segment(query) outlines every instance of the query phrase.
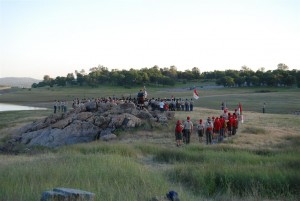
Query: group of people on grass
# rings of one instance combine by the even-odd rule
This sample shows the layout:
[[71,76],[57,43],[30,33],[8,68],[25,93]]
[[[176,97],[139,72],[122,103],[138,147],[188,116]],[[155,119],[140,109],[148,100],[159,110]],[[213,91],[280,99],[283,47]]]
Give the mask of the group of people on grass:
[[201,119],[194,125],[189,116],[188,116],[186,120],[182,121],[181,120],[177,120],[175,128],[175,137],[177,146],[181,146],[184,144],[189,144],[190,142],[191,136],[194,132],[195,129],[200,143],[204,142],[203,138],[205,138],[207,144],[213,144],[224,141],[224,138],[236,135],[241,117],[242,117],[240,112],[237,108],[234,113],[230,113],[226,107],[220,116],[216,117],[208,117],[205,122]]
[[66,112],[67,110],[67,101],[65,100],[55,100],[54,103],[54,108],[53,106],[54,110],[54,113],[61,112]]

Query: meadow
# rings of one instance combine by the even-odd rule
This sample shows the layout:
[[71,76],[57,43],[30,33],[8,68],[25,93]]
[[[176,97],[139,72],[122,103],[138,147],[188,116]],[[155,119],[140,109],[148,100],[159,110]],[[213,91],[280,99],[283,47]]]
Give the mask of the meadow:
[[[15,155],[0,153],[0,200],[11,201],[17,200],[24,201],[39,200],[42,192],[57,187],[77,188],[95,193],[97,201],[110,201],[123,200],[127,201],[140,200],[150,201],[154,196],[163,196],[170,190],[177,191],[181,200],[191,201],[212,200],[298,200],[300,193],[300,116],[294,115],[293,111],[300,111],[300,90],[293,88],[269,88],[265,89],[253,88],[228,88],[222,89],[198,90],[200,98],[195,101],[195,110],[191,112],[176,112],[175,119],[166,125],[150,126],[146,124],[139,128],[116,132],[119,138],[111,142],[96,141],[91,143],[68,146],[52,149],[39,147],[21,148],[19,153]],[[7,102],[28,105],[49,107],[47,111],[34,111],[0,112],[0,145],[13,133],[13,129],[40,118],[47,116],[52,113],[52,103],[54,99],[69,100],[73,98],[119,96],[134,96],[139,88],[128,89],[112,87],[101,87],[97,88],[63,88],[21,89],[12,93],[7,93],[0,96],[0,102]],[[217,116],[221,114],[220,105],[222,101],[226,101],[229,110],[233,110],[240,101],[243,105],[244,124],[240,124],[237,135],[226,139],[223,143],[208,145],[199,142],[195,132],[193,133],[191,145],[180,147],[175,147],[174,126],[177,119],[185,120],[188,114],[193,122],[212,116]],[[175,90],[160,88],[151,88],[147,90],[150,97],[176,97],[191,99],[192,91],[183,87]],[[263,102],[267,102],[267,113],[263,114],[261,108]]]

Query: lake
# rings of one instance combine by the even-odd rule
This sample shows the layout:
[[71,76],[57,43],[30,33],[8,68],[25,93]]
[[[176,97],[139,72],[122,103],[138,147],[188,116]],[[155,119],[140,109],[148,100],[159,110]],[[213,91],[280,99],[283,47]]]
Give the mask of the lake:
[[16,105],[12,104],[0,103],[0,112],[7,111],[14,111],[29,110],[45,110],[48,108],[32,107],[26,106]]

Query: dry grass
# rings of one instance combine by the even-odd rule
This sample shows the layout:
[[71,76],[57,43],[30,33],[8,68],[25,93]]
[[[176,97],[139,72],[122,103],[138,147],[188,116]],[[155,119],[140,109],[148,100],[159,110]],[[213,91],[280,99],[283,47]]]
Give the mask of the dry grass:
[[[277,149],[292,142],[290,138],[296,137],[300,137],[300,120],[297,116],[293,115],[264,114],[252,112],[243,112],[244,119],[244,123],[240,123],[237,135],[229,138],[227,144],[235,148],[252,149],[250,150],[259,149]],[[164,144],[167,146],[175,146],[175,142],[173,129],[171,129],[162,132],[156,131],[157,132],[140,130],[129,135],[124,136],[121,141],[125,143],[144,142],[158,144]],[[207,117],[218,116],[222,113],[221,110],[214,110],[203,108],[194,108],[194,112],[188,112],[182,111],[176,112],[175,119],[174,121],[169,122],[169,127],[175,126],[175,120],[186,120],[187,116],[190,116],[192,122],[196,125],[200,118],[206,121]],[[191,144],[199,144],[197,135],[195,129],[191,139]]]
[[[101,162],[104,158],[113,163],[108,166],[104,177],[110,180],[115,177],[115,173],[108,175],[113,167],[121,167],[115,171],[119,174],[120,170],[126,173],[117,179],[124,185],[122,192],[129,192],[128,198],[121,200],[135,200],[136,187],[132,188],[140,180],[128,185],[128,173],[131,179],[142,178],[147,189],[152,185],[152,191],[142,196],[149,197],[153,195],[161,195],[172,185],[179,193],[183,200],[206,200],[205,195],[218,196],[218,192],[214,186],[205,188],[207,190],[199,194],[199,187],[202,183],[214,185],[214,178],[231,178],[227,183],[238,185],[242,183],[247,190],[247,180],[255,178],[266,183],[262,189],[269,189],[267,184],[271,183],[278,188],[276,177],[281,175],[281,170],[290,177],[290,169],[286,170],[282,167],[284,164],[297,165],[294,154],[284,162],[279,163],[287,155],[281,155],[269,157],[264,155],[275,151],[279,149],[286,150],[289,145],[293,145],[296,136],[300,138],[299,120],[292,115],[280,115],[262,114],[251,112],[244,112],[245,122],[240,125],[237,135],[226,139],[226,143],[209,146],[199,144],[196,133],[192,134],[191,145],[178,149],[175,145],[174,128],[176,119],[185,120],[188,115],[195,124],[200,118],[205,121],[208,116],[219,116],[222,111],[200,108],[195,108],[194,112],[176,112],[175,119],[162,127],[156,126],[152,129],[132,129],[120,134],[119,139],[108,143],[104,142],[95,142],[87,144],[80,144],[58,149],[58,154],[53,150],[45,154],[10,156],[0,154],[0,167],[12,167],[14,173],[20,173],[16,176],[11,176],[2,175],[6,187],[3,191],[10,201],[23,196],[29,200],[33,197],[38,197],[41,191],[47,189],[47,182],[40,183],[39,178],[35,179],[34,185],[37,190],[33,195],[22,183],[27,177],[20,176],[28,174],[33,169],[43,178],[50,174],[57,175],[50,181],[51,185],[61,184],[74,186],[95,192],[99,195],[103,195],[103,188],[108,193],[105,199],[100,198],[97,200],[109,200],[109,197],[117,193],[109,182],[100,182],[95,175],[99,176],[98,170],[107,167]],[[242,187],[242,200],[264,200],[263,194],[253,195],[252,193],[262,188],[253,188],[253,192],[244,192]],[[227,196],[229,200],[241,200],[236,192],[220,194],[220,198],[212,198],[212,200],[223,200]],[[44,172],[49,166],[48,161],[55,161],[64,165],[59,166],[58,171],[56,166],[51,168],[50,173]],[[197,190],[184,189],[185,178],[194,183],[190,186]],[[14,195],[13,199],[9,197],[16,186],[21,191],[26,193]],[[76,175],[81,179],[72,180],[64,184],[66,173],[71,178]],[[277,172],[273,173],[263,169],[270,168],[268,164],[276,165]],[[131,166],[117,164],[118,160],[130,161]],[[226,171],[221,173],[215,164],[224,165]],[[130,174],[133,167],[139,170],[140,174]],[[77,171],[69,172],[69,167],[76,167]],[[293,184],[293,180],[283,180],[284,183]],[[255,169],[253,178],[247,174]],[[205,179],[193,180],[193,175]],[[91,163],[92,167],[86,167],[87,160]],[[25,170],[18,168],[19,164],[26,167]],[[207,171],[203,171],[198,167],[207,167]],[[270,198],[278,195],[270,193]],[[162,187],[156,187],[158,181]],[[153,182],[153,175],[158,176]],[[137,191],[146,192],[143,188]],[[78,180],[86,181],[78,184]],[[102,186],[95,190],[94,186]],[[246,170],[239,172],[239,168]],[[17,182],[17,178],[24,179]],[[16,179],[16,183],[9,182]],[[295,200],[292,195],[290,200]],[[94,185],[88,185],[91,181]],[[35,178],[34,173],[30,176]],[[233,167],[237,169],[230,171]],[[105,189],[105,185],[110,187]]]

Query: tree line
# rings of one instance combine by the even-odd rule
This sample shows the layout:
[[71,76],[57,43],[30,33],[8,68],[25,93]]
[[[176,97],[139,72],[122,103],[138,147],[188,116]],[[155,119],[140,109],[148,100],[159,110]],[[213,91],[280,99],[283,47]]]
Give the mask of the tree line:
[[100,85],[111,85],[128,87],[145,85],[162,86],[173,86],[177,83],[181,82],[185,83],[189,81],[201,82],[205,80],[208,81],[214,81],[218,85],[222,85],[226,87],[257,86],[295,86],[300,87],[300,70],[288,70],[288,66],[282,63],[277,65],[277,70],[271,70],[265,71],[263,67],[255,71],[246,66],[242,66],[240,70],[225,70],[223,71],[217,70],[209,72],[200,72],[199,68],[195,67],[192,70],[178,71],[175,66],[160,68],[157,65],[150,68],[123,70],[114,69],[109,72],[108,68],[101,65],[89,69],[90,73],[86,73],[83,69],[74,73],[68,73],[66,77],[62,76],[58,76],[52,79],[49,75],[45,75],[42,82],[32,84],[32,88],[51,86],[49,87],[58,86],[70,86],[75,85],[96,87]]

